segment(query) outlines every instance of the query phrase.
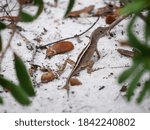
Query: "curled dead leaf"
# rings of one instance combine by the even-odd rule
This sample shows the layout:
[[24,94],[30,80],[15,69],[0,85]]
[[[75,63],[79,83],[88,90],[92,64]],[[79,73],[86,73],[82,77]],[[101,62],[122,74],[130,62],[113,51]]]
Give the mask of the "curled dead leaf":
[[128,57],[134,57],[135,53],[132,51],[130,51],[122,49],[117,49],[118,52],[122,55]]
[[82,83],[76,78],[71,78],[70,81],[70,85],[73,86],[78,85],[82,85]]
[[73,46],[72,42],[68,41],[61,41],[63,42],[59,42],[49,47],[46,52],[46,57],[49,57],[54,56],[54,55],[63,53],[68,52],[74,49],[74,44]]
[[81,14],[88,14],[93,10],[95,6],[93,5],[91,5],[89,6],[77,11],[73,11],[68,14],[68,17],[80,17]]
[[41,82],[43,83],[47,83],[54,80],[56,78],[55,74],[51,71],[44,73],[41,77]]
[[107,16],[105,22],[106,20],[106,24],[110,24],[114,22],[116,20],[116,16],[114,15],[109,15]]
[[112,24],[120,15],[120,9],[118,7],[113,13],[106,16],[106,21],[105,19],[106,23],[107,24]]

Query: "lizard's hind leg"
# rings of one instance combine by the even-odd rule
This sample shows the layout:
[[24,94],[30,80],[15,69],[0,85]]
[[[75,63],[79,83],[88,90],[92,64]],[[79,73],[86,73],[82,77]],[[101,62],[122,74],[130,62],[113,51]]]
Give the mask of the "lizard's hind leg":
[[93,69],[94,61],[90,61],[89,63],[88,61],[87,69],[87,73],[90,74],[93,72],[98,70],[102,68],[97,68]]
[[87,64],[87,73],[90,74],[93,72],[93,68],[92,68],[94,64],[94,61],[89,61]]

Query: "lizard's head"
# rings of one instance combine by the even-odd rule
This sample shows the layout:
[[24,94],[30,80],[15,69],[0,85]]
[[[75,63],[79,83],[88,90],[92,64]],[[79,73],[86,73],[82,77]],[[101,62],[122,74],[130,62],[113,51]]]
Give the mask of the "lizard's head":
[[100,34],[101,36],[106,34],[109,28],[110,27],[98,27],[99,32],[99,36]]
[[98,40],[100,38],[106,35],[107,33],[109,28],[107,27],[98,27],[93,33],[95,38]]

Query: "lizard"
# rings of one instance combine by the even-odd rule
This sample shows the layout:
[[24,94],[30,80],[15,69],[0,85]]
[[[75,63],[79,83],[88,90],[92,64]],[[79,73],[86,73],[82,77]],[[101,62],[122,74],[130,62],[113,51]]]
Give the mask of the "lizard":
[[76,61],[74,66],[72,70],[67,79],[66,83],[63,88],[66,88],[67,90],[67,94],[69,98],[69,93],[70,89],[69,84],[69,80],[81,70],[87,68],[85,67],[89,67],[89,69],[87,70],[90,74],[93,64],[95,63],[91,60],[93,55],[96,51],[96,53],[98,57],[98,59],[100,59],[100,55],[97,48],[97,44],[100,38],[101,38],[110,33],[110,30],[113,28],[120,22],[128,16],[129,15],[124,15],[126,16],[121,16],[115,21],[107,27],[98,27],[94,30],[90,36],[90,40],[88,44],[86,46],[81,52],[78,56],[77,61]]
[[87,70],[88,73],[91,73],[93,64],[95,63],[91,60],[94,53],[96,52],[96,53],[98,57],[98,59],[100,59],[100,55],[97,48],[97,44],[100,38],[104,37],[109,29],[108,27],[99,27],[95,29],[92,33],[90,37],[90,41],[89,42],[86,46],[81,52],[78,57],[72,70],[67,79],[66,83],[64,87],[65,88],[67,89],[67,94],[69,97],[69,90],[70,90],[69,86],[69,82],[72,76],[76,75],[79,71],[86,68],[87,67],[88,67]]

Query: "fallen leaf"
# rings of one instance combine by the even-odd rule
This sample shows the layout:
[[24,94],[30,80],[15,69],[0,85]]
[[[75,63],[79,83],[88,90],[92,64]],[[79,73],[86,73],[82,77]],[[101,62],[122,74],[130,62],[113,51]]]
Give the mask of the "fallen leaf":
[[133,51],[130,51],[122,49],[117,49],[118,52],[122,55],[128,57],[134,57],[134,55],[135,55]]
[[114,13],[114,9],[117,9],[118,7],[112,4],[106,4],[106,6],[99,8],[94,11],[93,16],[99,16],[97,17],[102,16],[103,17],[108,15],[112,15]]
[[67,16],[70,17],[80,17],[81,14],[88,14],[93,10],[95,6],[93,5],[91,5],[89,6],[77,11],[73,11],[68,14]]
[[116,10],[115,8],[115,12],[114,10],[112,14],[108,14],[106,17],[105,22],[106,20],[106,24],[112,24],[120,15],[120,8],[117,8]]
[[43,83],[47,83],[54,80],[56,78],[55,74],[51,71],[47,72],[43,74],[42,73],[41,79],[42,84]]
[[51,57],[57,54],[59,54],[63,53],[68,52],[74,49],[74,44],[73,46],[72,42],[68,41],[64,41],[56,43],[48,48],[46,52],[46,57]]
[[32,3],[33,0],[17,0],[19,4],[24,5],[22,4],[27,4]]
[[114,22],[116,19],[115,15],[109,15],[107,16],[106,17],[106,21],[105,19],[106,24],[110,24]]
[[73,86],[78,85],[82,85],[82,83],[76,78],[71,78],[70,81],[70,85]]

